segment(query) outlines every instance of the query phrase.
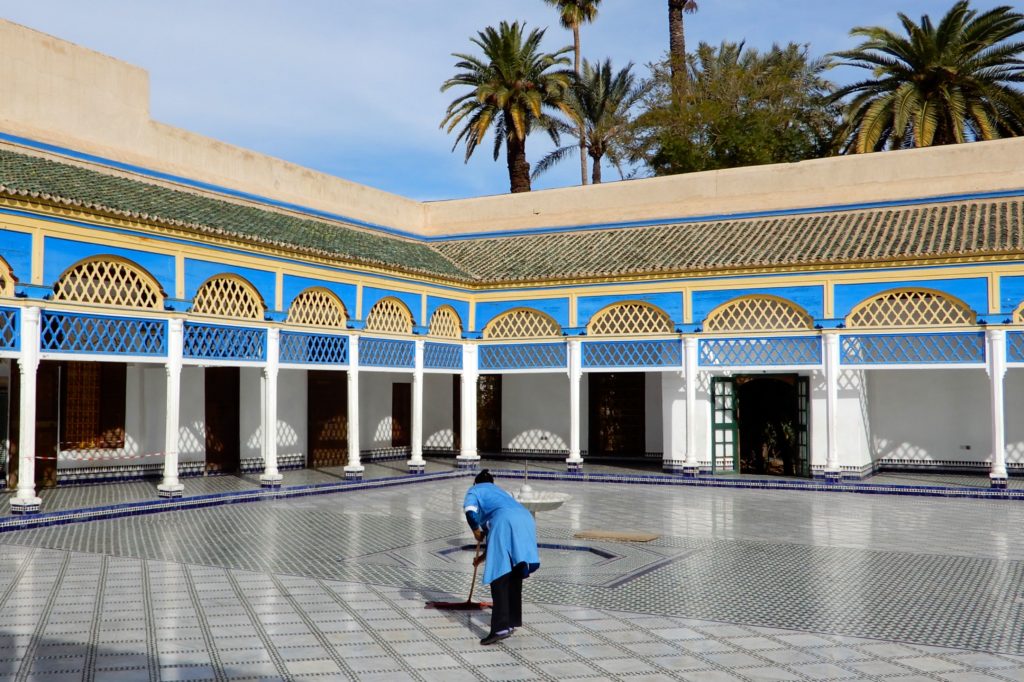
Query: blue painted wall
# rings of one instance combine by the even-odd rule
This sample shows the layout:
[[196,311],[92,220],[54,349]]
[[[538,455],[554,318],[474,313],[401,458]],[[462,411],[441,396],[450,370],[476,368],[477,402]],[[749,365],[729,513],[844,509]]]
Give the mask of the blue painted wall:
[[390,290],[371,287],[363,287],[362,310],[362,319],[364,320],[369,313],[373,306],[383,298],[392,297],[402,301],[409,309],[412,315],[415,325],[421,325],[426,324],[420,319],[422,296],[419,294],[404,292],[399,292]]
[[32,234],[0,229],[0,255],[8,264],[12,268],[13,274],[22,284],[31,284]]
[[569,326],[569,298],[556,298],[552,299],[524,299],[509,301],[483,302],[476,304],[476,331],[482,331],[491,320],[502,313],[517,308],[530,308],[545,313],[554,319],[563,329]]
[[79,261],[89,257],[107,255],[120,257],[132,262],[145,270],[157,280],[167,296],[173,297],[175,290],[174,276],[175,266],[173,256],[137,250],[110,247],[101,243],[82,242],[50,237],[44,239],[44,265],[43,280],[45,284],[52,286],[64,271]]
[[692,324],[697,325],[701,324],[714,309],[730,300],[744,296],[755,295],[765,295],[774,296],[791,302],[804,309],[811,317],[818,319],[824,317],[824,287],[820,285],[756,288],[744,288],[710,291],[696,291],[692,293],[691,303],[693,308],[692,315]]
[[681,292],[664,292],[660,293],[577,297],[577,327],[586,327],[595,313],[612,304],[623,301],[641,301],[652,305],[667,313],[675,324],[681,324],[683,320],[683,297]]
[[275,274],[271,272],[194,259],[186,259],[184,264],[185,270],[185,297],[193,300],[199,287],[214,275],[233,274],[243,278],[255,287],[269,310],[274,310],[275,294]]
[[834,317],[845,318],[857,304],[876,295],[889,290],[908,288],[937,290],[957,298],[964,302],[977,313],[984,314],[988,312],[988,285],[986,277],[953,279],[913,280],[894,282],[877,282],[858,284],[837,284],[834,288]]
[[1024,300],[1024,276],[1006,276],[1000,278],[1000,308],[1002,312],[1008,315],[1012,313]]
[[296,297],[306,289],[317,287],[326,289],[337,295],[343,301],[348,318],[354,318],[356,311],[356,285],[352,284],[323,281],[312,278],[308,278],[289,275],[284,275],[283,280],[283,295],[282,299],[284,311],[287,311]]
[[429,326],[431,318],[437,308],[446,305],[451,306],[458,314],[464,331],[468,330],[469,316],[469,311],[470,307],[468,302],[452,299],[427,295],[427,314],[426,318],[421,324]]

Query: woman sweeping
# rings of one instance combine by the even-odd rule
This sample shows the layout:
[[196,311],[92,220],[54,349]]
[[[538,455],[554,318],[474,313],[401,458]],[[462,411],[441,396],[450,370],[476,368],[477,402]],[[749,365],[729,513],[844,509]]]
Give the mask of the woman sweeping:
[[467,491],[464,502],[464,509],[467,521],[477,541],[487,540],[485,553],[475,559],[475,565],[486,560],[483,582],[490,585],[493,603],[490,633],[479,642],[483,645],[490,645],[511,635],[515,627],[522,626],[522,581],[540,567],[536,536],[536,528],[532,515],[508,493],[494,484],[493,476],[485,468],[476,477],[473,486]]

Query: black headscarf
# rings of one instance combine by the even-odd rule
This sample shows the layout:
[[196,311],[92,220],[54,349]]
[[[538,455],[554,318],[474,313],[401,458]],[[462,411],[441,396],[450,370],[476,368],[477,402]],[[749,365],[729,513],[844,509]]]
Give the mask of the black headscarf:
[[482,469],[477,475],[474,480],[474,484],[489,483],[493,483],[494,479],[488,469]]

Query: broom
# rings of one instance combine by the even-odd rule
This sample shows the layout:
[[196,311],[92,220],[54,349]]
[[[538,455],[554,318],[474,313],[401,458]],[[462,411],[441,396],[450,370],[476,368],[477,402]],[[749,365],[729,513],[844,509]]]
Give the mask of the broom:
[[446,610],[480,610],[491,607],[493,603],[481,601],[477,602],[472,601],[473,591],[474,593],[478,567],[476,560],[480,555],[480,542],[478,541],[476,547],[473,576],[471,587],[468,598],[465,602],[426,601],[425,608],[430,608]]

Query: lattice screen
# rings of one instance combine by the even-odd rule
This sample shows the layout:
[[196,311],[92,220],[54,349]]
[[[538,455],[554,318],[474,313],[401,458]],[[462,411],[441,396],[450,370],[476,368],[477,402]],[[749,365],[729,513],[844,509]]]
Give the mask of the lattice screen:
[[772,331],[809,329],[813,328],[813,318],[805,312],[793,305],[775,297],[754,295],[744,297],[727,302],[711,312],[703,325],[705,331]]
[[658,308],[639,302],[614,304],[595,314],[588,327],[588,335],[594,336],[611,335],[637,335],[670,333],[674,332],[674,326],[669,316]]
[[262,320],[264,316],[264,306],[258,293],[252,286],[240,278],[228,274],[211,278],[200,287],[195,296],[191,312],[196,313],[244,319]]
[[975,324],[976,315],[963,303],[939,293],[921,290],[897,290],[882,294],[857,307],[847,318],[847,327],[903,327]]
[[162,293],[157,283],[140,269],[128,262],[112,259],[94,259],[81,262],[65,271],[54,285],[53,300],[102,304],[138,308],[158,309],[162,307]]
[[377,302],[371,309],[366,317],[365,330],[368,331],[388,333],[411,333],[414,322],[411,314],[407,307],[398,299],[387,297]]
[[344,305],[336,295],[326,289],[320,288],[313,288],[304,291],[297,296],[290,306],[287,321],[296,324],[336,328],[345,328],[347,317]]
[[456,339],[461,338],[462,332],[462,326],[458,315],[454,309],[449,306],[441,306],[433,314],[430,321],[429,335],[436,337]]
[[1015,311],[1012,318],[1015,323],[1024,323],[1024,303],[1022,303]]
[[13,296],[14,292],[13,290],[14,278],[11,269],[1,257],[0,259],[0,296]]
[[560,328],[556,321],[544,314],[534,310],[522,308],[509,311],[498,316],[487,325],[483,332],[483,338],[488,339],[521,338],[539,338],[560,336],[561,332]]

